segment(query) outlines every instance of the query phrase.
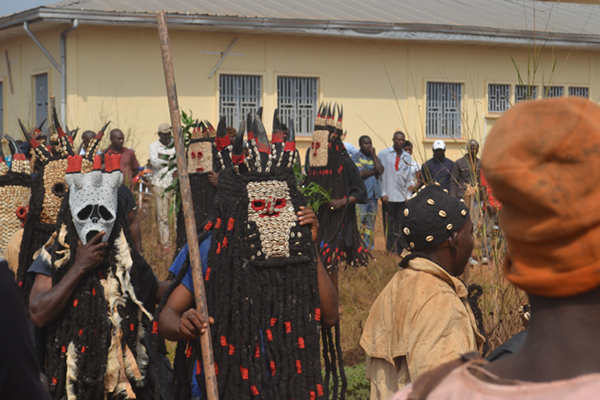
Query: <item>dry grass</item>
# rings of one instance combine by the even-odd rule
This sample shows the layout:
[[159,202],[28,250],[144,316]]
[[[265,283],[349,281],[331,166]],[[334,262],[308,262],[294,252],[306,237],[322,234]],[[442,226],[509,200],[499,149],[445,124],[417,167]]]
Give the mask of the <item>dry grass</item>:
[[[339,273],[340,300],[342,313],[340,318],[342,345],[347,365],[356,365],[364,360],[364,353],[358,345],[362,331],[372,303],[398,269],[399,257],[386,252],[380,212],[376,223],[374,259],[367,268],[350,268]],[[472,258],[481,261],[483,256],[488,256],[490,263],[470,266],[468,279],[470,283],[478,283],[484,288],[484,294],[480,301],[480,306],[483,312],[485,326],[491,350],[523,329],[518,316],[518,306],[526,303],[525,294],[507,282],[503,275],[501,268],[503,258],[501,238],[497,237],[483,239],[486,235],[479,234]],[[145,257],[161,280],[166,279],[174,254],[174,229],[171,229],[171,252],[165,252],[159,244],[156,215],[151,204],[137,213],[142,230],[144,253]],[[488,241],[496,244],[497,249],[490,254],[486,250]]]

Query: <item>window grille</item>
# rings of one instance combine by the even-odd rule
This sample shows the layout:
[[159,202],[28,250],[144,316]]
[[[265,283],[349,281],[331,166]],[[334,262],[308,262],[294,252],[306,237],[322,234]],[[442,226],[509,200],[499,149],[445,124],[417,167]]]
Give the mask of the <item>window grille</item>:
[[427,82],[426,137],[440,138],[461,137],[461,112],[462,90],[462,83]]
[[[36,126],[40,125],[42,121],[48,117],[48,101],[49,97],[48,90],[48,76],[45,72],[44,74],[36,75],[34,76],[35,82],[35,113]],[[48,132],[49,123],[45,123],[41,133],[47,134]]]
[[220,75],[220,109],[219,107],[220,116],[225,116],[227,125],[238,129],[241,121],[245,119],[248,113],[255,114],[261,105],[262,92],[261,87],[261,76],[233,75]]
[[530,100],[537,99],[537,86],[525,85],[515,85],[515,104],[526,100]]
[[488,84],[488,111],[494,113],[498,113],[503,112],[508,110],[510,106],[510,85],[500,84]]
[[569,96],[575,96],[580,97],[589,98],[589,88],[585,87],[569,87]]
[[563,95],[564,88],[561,86],[544,86],[544,96],[545,98],[549,98],[562,97]]
[[296,135],[311,135],[313,130],[315,121],[318,97],[318,78],[278,77],[278,106],[281,122],[288,125],[290,118],[293,118]]
[[0,82],[0,133],[4,133],[4,101],[3,82]]

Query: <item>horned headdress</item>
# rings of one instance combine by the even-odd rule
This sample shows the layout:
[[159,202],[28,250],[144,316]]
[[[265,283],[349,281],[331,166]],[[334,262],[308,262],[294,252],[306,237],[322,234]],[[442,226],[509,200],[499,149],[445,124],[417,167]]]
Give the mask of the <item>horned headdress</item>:
[[[0,146],[0,257],[3,257],[8,243],[16,231],[23,227],[26,218],[31,192],[30,164],[15,142],[9,135],[5,135],[8,142],[12,155],[10,167],[6,163],[1,145]],[[0,133],[0,141],[3,135]]]
[[[271,143],[258,115],[248,119],[249,156],[245,157],[243,150],[244,122],[232,143],[226,131],[225,118],[220,120],[215,141],[222,169],[220,173],[214,213],[202,227],[199,242],[210,235],[211,244],[205,277],[209,314],[216,319],[211,330],[220,399],[264,398],[277,399],[325,398],[327,392],[321,373],[320,350],[320,304],[317,276],[316,253],[309,226],[299,225],[297,214],[299,207],[306,204],[297,184],[293,170],[295,143],[293,129],[284,144],[282,134],[275,129]],[[175,398],[190,398],[190,371],[194,371],[200,388],[205,385],[200,375],[201,369],[198,341],[181,341],[178,345],[175,362]],[[187,270],[184,264],[158,309],[158,314],[172,289],[181,282]]]

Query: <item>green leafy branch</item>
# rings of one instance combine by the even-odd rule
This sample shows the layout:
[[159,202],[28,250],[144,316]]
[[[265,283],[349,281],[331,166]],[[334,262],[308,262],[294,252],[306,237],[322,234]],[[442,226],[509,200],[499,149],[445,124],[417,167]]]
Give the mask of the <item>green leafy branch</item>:
[[293,168],[295,174],[299,189],[307,200],[307,206],[316,212],[319,210],[322,205],[329,204],[332,200],[331,195],[332,189],[326,190],[321,186],[314,182],[307,185],[303,184],[305,178],[302,173],[302,166],[299,164],[295,164]]

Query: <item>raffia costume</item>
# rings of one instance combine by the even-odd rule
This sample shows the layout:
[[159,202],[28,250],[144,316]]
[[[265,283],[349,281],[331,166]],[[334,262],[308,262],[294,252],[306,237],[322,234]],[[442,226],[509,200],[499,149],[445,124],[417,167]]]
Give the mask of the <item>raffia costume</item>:
[[21,153],[18,147],[11,137],[6,135],[9,145],[13,153],[10,169],[6,163],[0,145],[0,253],[0,257],[5,257],[5,251],[8,243],[17,230],[23,227],[27,214],[27,210],[31,194],[30,165],[24,154]]
[[[297,186],[293,171],[295,144],[293,130],[286,144],[281,134],[274,134],[270,144],[260,118],[256,117],[248,133],[251,156],[245,158],[242,151],[244,127],[239,130],[233,146],[227,137],[224,117],[219,123],[216,141],[219,159],[223,165],[219,178],[215,212],[203,226],[199,239],[200,243],[212,232],[205,280],[209,313],[216,320],[211,330],[220,399],[319,399],[327,397],[327,385],[323,383],[320,358],[320,301],[318,288],[316,254],[309,227],[300,225],[297,218],[298,209],[305,201]],[[190,383],[192,373],[205,394],[199,345],[197,341],[182,340],[178,345],[175,362],[175,398],[187,399],[191,396]],[[190,272],[185,263],[158,309],[167,301],[167,296]]]
[[[354,163],[349,157],[341,139],[343,133],[342,126],[342,109],[338,109],[338,119],[335,121],[335,105],[333,112],[330,105],[321,105],[316,120],[311,145],[307,152],[307,170],[306,185],[314,182],[330,193],[331,199],[347,199],[351,196],[356,197],[359,203],[366,202],[366,189],[363,181]],[[345,262],[351,265],[366,265],[368,260],[367,249],[363,248],[356,220],[355,204],[348,204],[340,210],[332,210],[327,203],[316,210],[320,225],[318,240],[319,250],[323,261],[328,268],[338,269],[340,263]]]
[[[212,214],[214,210],[214,204],[217,188],[209,183],[208,177],[210,172],[218,172],[219,167],[216,146],[214,143],[216,132],[211,124],[207,121],[198,123],[193,129],[190,135],[190,139],[186,148],[187,164],[188,171],[196,224],[198,226]],[[182,209],[177,216],[177,228],[176,247],[178,252],[186,241],[185,226]]]

